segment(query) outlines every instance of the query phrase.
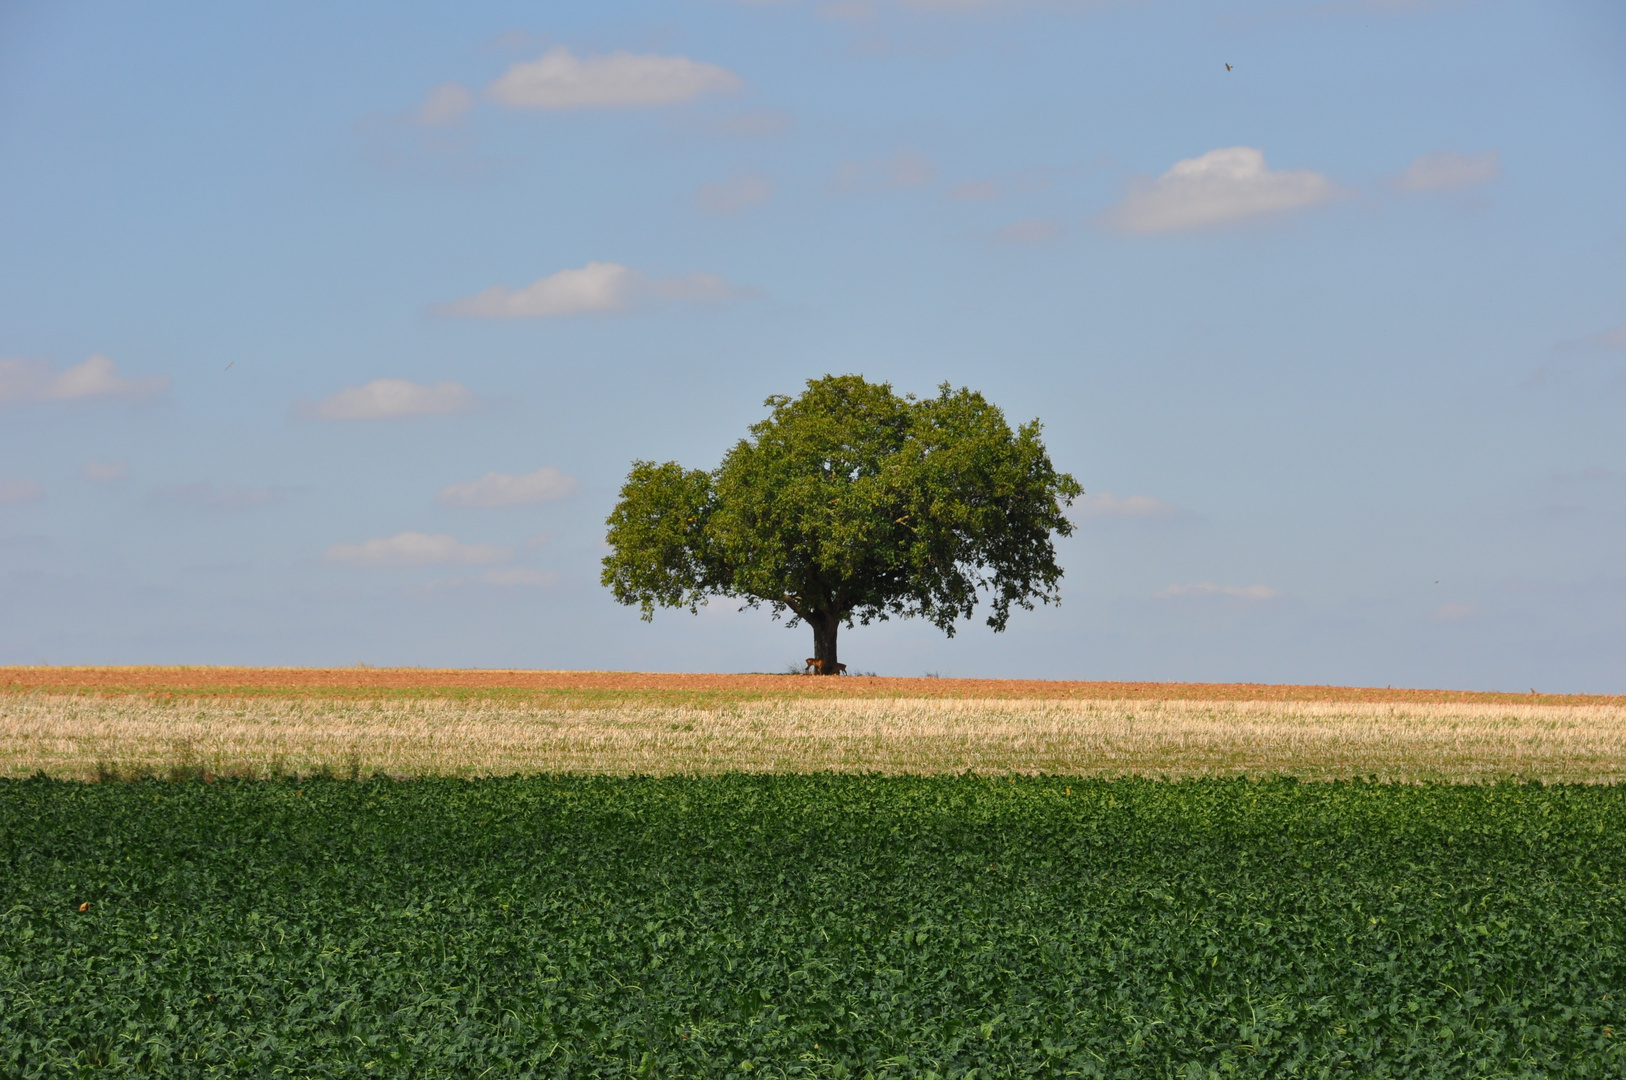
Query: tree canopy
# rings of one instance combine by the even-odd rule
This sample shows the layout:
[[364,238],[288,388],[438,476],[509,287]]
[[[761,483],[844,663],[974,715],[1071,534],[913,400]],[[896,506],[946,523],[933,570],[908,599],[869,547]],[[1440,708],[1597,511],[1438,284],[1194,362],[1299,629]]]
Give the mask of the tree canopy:
[[958,619],[970,618],[982,594],[990,599],[989,627],[1002,631],[1013,608],[1058,601],[1061,570],[1050,537],[1073,533],[1063,511],[1083,490],[1071,475],[1056,471],[1042,443],[1037,419],[1012,431],[1000,410],[975,392],[944,383],[935,397],[919,400],[853,374],[810,380],[799,398],[776,395],[765,400],[772,414],[750,428],[714,471],[687,470],[675,462],[635,461],[607,523],[611,554],[603,560],[602,580],[621,604],[637,604],[648,621],[657,606],[696,610],[711,596],[735,598],[812,626],[819,669],[835,674],[837,628],[895,616],[924,617],[952,637]]

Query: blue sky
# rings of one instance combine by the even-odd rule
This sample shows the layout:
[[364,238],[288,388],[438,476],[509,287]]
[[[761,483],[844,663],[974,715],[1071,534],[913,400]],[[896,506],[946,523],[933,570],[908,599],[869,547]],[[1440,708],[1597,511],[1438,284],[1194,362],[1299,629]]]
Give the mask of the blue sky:
[[1000,636],[973,620],[951,641],[924,623],[896,622],[843,632],[842,659],[881,674],[1347,683],[1626,692],[1626,9],[1617,3],[1384,0],[1095,3],[953,0],[619,4],[27,4],[0,11],[0,663],[243,663],[776,671],[808,654],[812,636],[726,602],[642,623],[597,584],[604,520],[633,458],[711,468],[776,394],[826,373],[856,372],[920,395],[944,381],[981,390],[1015,422],[1039,417],[1054,460],[1083,484],[1060,607],[1019,614]]

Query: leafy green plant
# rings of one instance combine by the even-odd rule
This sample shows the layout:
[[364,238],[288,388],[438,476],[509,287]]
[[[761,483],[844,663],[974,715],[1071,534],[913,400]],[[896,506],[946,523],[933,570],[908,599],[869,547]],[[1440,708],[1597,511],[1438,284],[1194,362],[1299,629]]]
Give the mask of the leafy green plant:
[[453,1075],[593,1077],[1374,1076],[1620,1076],[1625,1069],[1626,788],[983,778],[731,777],[703,779],[317,780],[78,784],[42,780],[0,782],[0,1076]]

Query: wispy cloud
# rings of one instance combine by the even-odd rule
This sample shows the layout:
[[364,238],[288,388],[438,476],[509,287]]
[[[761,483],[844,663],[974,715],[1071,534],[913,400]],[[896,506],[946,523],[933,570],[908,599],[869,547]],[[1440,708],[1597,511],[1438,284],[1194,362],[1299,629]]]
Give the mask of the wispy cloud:
[[14,504],[42,500],[45,492],[38,484],[22,479],[0,477],[0,504]]
[[110,483],[127,478],[129,474],[128,464],[123,461],[110,461],[90,460],[81,467],[81,477],[93,483]]
[[532,473],[517,475],[490,472],[476,480],[450,485],[442,489],[435,498],[443,504],[467,508],[489,509],[538,504],[567,497],[576,490],[577,480],[552,466],[545,466]]
[[992,180],[964,181],[950,189],[946,195],[953,201],[983,201],[998,197],[1001,192],[1001,187],[998,181]]
[[1436,621],[1459,621],[1467,619],[1479,614],[1479,610],[1473,606],[1457,603],[1445,603],[1436,608],[1431,614],[1431,618]]
[[170,386],[170,379],[162,376],[133,379],[121,377],[113,361],[99,353],[76,365],[56,371],[41,361],[14,359],[0,359],[0,402],[51,401],[70,401],[100,398],[141,399],[161,392]]
[[1452,152],[1440,152],[1425,154],[1415,158],[1393,182],[1398,190],[1417,192],[1456,190],[1488,182],[1500,175],[1499,153],[1493,150],[1478,154],[1467,154]]
[[1084,496],[1075,502],[1075,512],[1082,518],[1144,519],[1177,517],[1181,512],[1178,507],[1148,495],[1117,496],[1109,492],[1100,492]]
[[764,204],[772,197],[774,186],[772,180],[765,175],[752,173],[733,176],[726,180],[702,186],[696,193],[696,204],[705,212],[718,215],[732,215],[752,206]]
[[842,163],[830,178],[829,189],[838,193],[881,188],[915,188],[930,184],[935,176],[935,166],[926,156],[912,151],[901,151],[887,158],[867,161],[851,160]]
[[1583,337],[1562,342],[1556,348],[1565,351],[1580,349],[1597,349],[1626,350],[1626,323]]
[[1263,152],[1250,146],[1215,149],[1196,158],[1179,161],[1159,178],[1137,177],[1124,199],[1099,217],[1100,224],[1128,233],[1170,232],[1224,225],[1310,207],[1334,199],[1342,192],[1324,175],[1308,170],[1269,170]]
[[1211,597],[1222,596],[1251,601],[1261,601],[1278,597],[1282,594],[1274,588],[1261,584],[1243,586],[1225,585],[1217,585],[1207,582],[1191,584],[1173,584],[1153,595],[1158,599],[1170,599],[1186,597]]
[[477,543],[464,544],[449,534],[428,534],[409,530],[391,537],[370,539],[358,544],[336,543],[327,548],[323,556],[324,562],[359,567],[383,567],[449,564],[478,565],[505,562],[513,557],[513,548]]
[[167,486],[156,490],[153,496],[161,502],[205,510],[225,511],[245,509],[269,503],[273,497],[271,490],[262,486],[257,488],[203,481],[189,484]]
[[717,120],[712,125],[712,130],[720,134],[753,138],[768,137],[787,133],[795,127],[795,118],[783,110],[761,109],[741,113]]
[[562,270],[515,290],[498,284],[469,297],[430,307],[431,314],[448,317],[497,319],[542,318],[627,311],[646,299],[716,301],[738,296],[741,291],[713,273],[697,272],[666,278],[650,278],[637,269],[614,263],[590,262],[583,268]]
[[488,571],[480,575],[479,581],[485,584],[509,587],[523,586],[534,587],[547,587],[557,583],[559,576],[556,571],[543,571],[520,567],[513,567]]
[[[937,13],[969,12],[1004,7],[1019,7],[1030,0],[886,0],[890,5],[920,12]],[[829,0],[820,7],[820,12],[828,18],[848,20],[857,20],[873,18],[880,7],[885,6],[882,0]],[[760,2],[760,0],[745,0],[745,2]]]
[[474,409],[478,403],[474,394],[460,384],[449,382],[440,382],[431,387],[400,379],[374,379],[360,386],[346,388],[328,397],[315,401],[301,399],[295,406],[295,414],[307,418],[342,421],[383,419],[401,417],[454,414]]
[[412,114],[412,119],[417,123],[428,126],[443,126],[459,122],[471,111],[475,103],[475,96],[467,87],[455,82],[444,82],[434,87]]
[[484,91],[491,100],[510,107],[543,110],[562,110],[592,108],[628,108],[670,105],[690,101],[705,94],[735,91],[743,84],[738,76],[721,67],[679,56],[637,55],[623,51],[578,58],[563,46],[547,50],[538,60],[514,64]]

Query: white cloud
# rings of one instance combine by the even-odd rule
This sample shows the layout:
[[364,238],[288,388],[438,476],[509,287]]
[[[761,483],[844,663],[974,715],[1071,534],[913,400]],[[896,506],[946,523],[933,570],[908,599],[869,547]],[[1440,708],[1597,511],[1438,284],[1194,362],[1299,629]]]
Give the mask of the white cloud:
[[496,318],[548,317],[625,309],[633,302],[639,275],[637,271],[616,263],[590,262],[584,268],[562,270],[517,290],[498,285],[466,298],[434,307],[433,313],[457,317]]
[[558,573],[551,571],[540,571],[528,568],[515,567],[484,572],[479,579],[482,583],[501,586],[529,586],[542,587],[554,585],[558,579]]
[[706,93],[734,91],[741,86],[741,79],[724,68],[678,56],[636,55],[620,50],[607,55],[576,58],[566,47],[554,47],[534,61],[517,63],[487,87],[486,94],[498,103],[517,108],[556,110],[587,108],[620,108],[668,105],[689,101]]
[[740,292],[717,275],[699,272],[662,279],[650,279],[636,269],[613,263],[591,262],[581,269],[564,269],[516,290],[498,284],[464,299],[432,306],[430,313],[450,317],[503,319],[516,318],[539,318],[625,311],[647,297],[670,300],[716,301],[736,295]]
[[169,388],[170,379],[160,376],[138,379],[127,379],[120,376],[113,361],[98,353],[77,365],[58,371],[39,361],[8,359],[0,360],[0,402],[61,400],[66,401],[105,397],[134,399],[150,396]]
[[576,490],[577,480],[552,466],[545,466],[530,474],[514,475],[491,472],[476,480],[450,485],[442,489],[435,498],[443,504],[469,508],[497,508],[537,504],[566,497]]
[[1308,170],[1269,170],[1262,152],[1249,146],[1216,149],[1196,158],[1179,161],[1156,181],[1143,177],[1133,181],[1126,197],[1098,219],[1105,225],[1130,233],[1166,232],[1215,226],[1316,205],[1337,197],[1341,191],[1324,175]]
[[457,123],[472,109],[475,102],[474,94],[461,84],[454,82],[445,82],[432,89],[414,113],[413,118],[417,123],[430,126],[442,126]]
[[1028,245],[1046,242],[1058,238],[1065,230],[1063,223],[1054,219],[1030,219],[1009,224],[997,230],[992,234],[995,242],[1012,245]]
[[1084,496],[1075,503],[1079,516],[1098,518],[1155,518],[1177,516],[1180,512],[1178,507],[1146,495],[1117,496],[1109,492],[1100,492]]
[[1455,190],[1491,181],[1500,174],[1499,153],[1493,150],[1478,154],[1466,154],[1451,152],[1427,153],[1414,159],[1394,181],[1395,187],[1407,191],[1432,191]]
[[109,483],[127,478],[129,471],[127,463],[123,461],[107,461],[91,460],[82,465],[81,476],[86,480],[97,483]]
[[443,415],[468,411],[476,407],[478,399],[468,390],[458,383],[442,382],[431,387],[399,379],[376,379],[360,386],[346,388],[315,403],[303,398],[295,407],[297,415],[329,420],[364,420],[424,415]]
[[11,504],[41,500],[45,494],[39,485],[27,480],[18,479],[0,478],[0,504]]
[[1209,583],[1178,585],[1173,584],[1155,594],[1155,598],[1164,599],[1183,597],[1195,597],[1224,596],[1253,601],[1272,599],[1281,595],[1279,591],[1266,585],[1259,584],[1246,586],[1220,586]]
[[722,181],[702,186],[696,193],[696,201],[700,208],[709,213],[721,215],[734,214],[746,208],[768,202],[774,190],[773,182],[769,177],[759,174],[741,174]]
[[334,543],[324,552],[323,561],[330,563],[362,567],[380,567],[443,564],[463,564],[480,565],[507,561],[514,554],[511,548],[485,544],[464,544],[449,534],[432,534],[410,531],[387,538],[373,538],[358,544]]

